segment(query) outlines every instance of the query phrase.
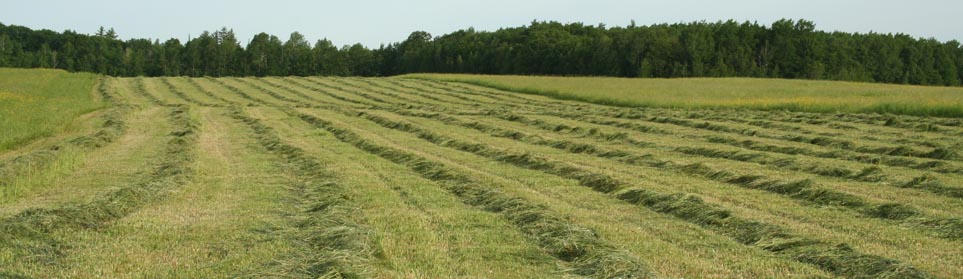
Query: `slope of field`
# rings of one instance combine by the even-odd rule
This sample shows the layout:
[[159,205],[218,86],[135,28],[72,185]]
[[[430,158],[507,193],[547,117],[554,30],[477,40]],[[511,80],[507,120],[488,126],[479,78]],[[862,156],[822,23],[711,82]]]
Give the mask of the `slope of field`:
[[82,114],[101,108],[103,104],[97,99],[92,89],[96,81],[96,75],[85,73],[70,73],[60,70],[40,70],[0,68],[0,132],[0,151],[8,150],[36,139],[64,132],[75,118]]
[[[963,127],[960,122],[937,118],[867,114],[830,114],[772,111],[610,107],[499,90],[469,84],[398,78],[320,78],[316,77],[202,78],[103,78],[94,91],[112,105],[86,135],[54,145],[71,146],[81,154],[76,165],[43,177],[48,183],[18,183],[20,190],[0,203],[0,277],[27,278],[224,277],[327,278],[963,278],[963,160]],[[36,172],[12,172],[1,181],[35,181]],[[0,164],[31,158],[5,154],[0,156]]]
[[549,96],[554,98],[585,101],[602,104],[629,107],[700,108],[742,108],[760,110],[784,110],[800,112],[836,112],[885,113],[924,116],[963,117],[963,87],[935,87],[828,81],[740,78],[709,78],[649,79],[627,78],[467,75],[463,74],[410,74],[405,77],[465,83],[512,91]]

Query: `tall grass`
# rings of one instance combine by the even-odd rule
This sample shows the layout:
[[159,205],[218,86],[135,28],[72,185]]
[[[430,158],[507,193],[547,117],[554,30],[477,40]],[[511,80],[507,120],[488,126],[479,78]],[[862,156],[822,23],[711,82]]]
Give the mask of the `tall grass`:
[[782,110],[804,112],[835,112],[880,113],[944,117],[963,117],[963,88],[897,85],[828,81],[745,78],[694,78],[660,79],[585,77],[505,76],[454,74],[410,74],[401,77],[465,83],[503,90],[548,96],[553,98],[582,101],[608,105],[628,107],[705,108],[733,108],[763,110]]
[[0,152],[17,147],[39,138],[55,135],[70,128],[71,121],[80,115],[104,107],[104,103],[94,98],[93,89],[98,75],[86,73],[70,73],[60,70],[36,69],[14,69],[0,68],[0,132]]

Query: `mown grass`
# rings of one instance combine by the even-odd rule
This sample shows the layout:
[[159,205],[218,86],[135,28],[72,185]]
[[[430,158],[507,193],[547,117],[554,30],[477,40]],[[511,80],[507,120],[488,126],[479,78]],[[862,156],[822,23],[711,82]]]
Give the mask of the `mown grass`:
[[400,77],[465,83],[503,90],[547,96],[560,99],[584,101],[600,104],[628,107],[704,108],[732,108],[762,110],[782,110],[804,112],[842,112],[895,114],[944,117],[963,117],[963,88],[897,85],[828,81],[745,78],[699,78],[653,79],[592,77],[504,76],[454,74],[408,74]]
[[82,114],[104,107],[104,103],[94,97],[94,88],[98,75],[86,73],[70,73],[60,70],[36,69],[16,69],[0,68],[0,132],[0,152],[20,146],[39,138],[55,135],[69,129],[71,121]]

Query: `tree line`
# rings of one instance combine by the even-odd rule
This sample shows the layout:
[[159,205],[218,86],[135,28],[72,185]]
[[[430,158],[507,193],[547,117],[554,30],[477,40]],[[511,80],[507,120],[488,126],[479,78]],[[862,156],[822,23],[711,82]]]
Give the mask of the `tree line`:
[[639,26],[634,23],[622,27],[534,21],[529,25],[488,32],[466,29],[435,37],[425,31],[414,32],[404,41],[372,48],[357,44],[338,47],[325,38],[312,44],[300,33],[294,32],[286,40],[264,33],[256,34],[244,47],[232,31],[226,28],[202,34],[183,43],[176,38],[164,41],[145,39],[119,40],[115,31],[102,28],[92,35],[68,31],[33,30],[20,26],[0,24],[0,67],[41,67],[101,73],[116,76],[280,76],[292,75],[383,76],[416,72],[639,77],[758,77],[841,80],[909,84],[959,86],[963,77],[963,47],[956,41],[916,38],[903,34],[828,32],[816,30],[812,21],[783,19],[768,26],[752,22],[720,21]]

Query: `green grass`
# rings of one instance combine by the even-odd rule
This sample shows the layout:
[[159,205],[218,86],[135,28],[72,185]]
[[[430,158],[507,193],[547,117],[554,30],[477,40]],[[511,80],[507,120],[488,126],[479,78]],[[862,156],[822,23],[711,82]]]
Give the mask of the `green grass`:
[[0,152],[20,146],[36,139],[57,134],[68,129],[71,121],[80,115],[104,107],[103,103],[95,98],[92,90],[97,81],[97,75],[86,73],[70,73],[60,70],[36,69],[14,69],[0,68],[0,132]]
[[503,90],[547,96],[560,99],[584,101],[600,104],[629,107],[700,108],[734,108],[760,110],[783,110],[799,112],[833,112],[884,113],[923,116],[952,117],[963,117],[963,88],[898,85],[828,81],[745,78],[695,78],[657,79],[589,77],[505,76],[453,74],[409,74],[402,77],[466,83]]
[[[267,277],[272,278],[923,278],[963,278],[963,199],[963,158],[956,149],[963,144],[963,119],[845,113],[833,114],[758,110],[697,94],[705,87],[750,101],[757,96],[789,96],[797,94],[852,101],[819,90],[864,92],[865,102],[896,99],[886,90],[908,94],[953,95],[956,89],[799,81],[735,79],[650,80],[563,78],[551,86],[598,90],[649,82],[646,92],[676,89],[686,94],[652,99],[685,103],[661,108],[635,109],[525,94],[469,84],[405,78],[274,78],[109,78],[91,100],[111,99],[111,109],[77,118],[90,128],[68,130],[0,154],[0,163],[14,162],[15,155],[49,151],[49,142],[74,142],[72,134],[84,134],[78,144],[62,144],[55,159],[35,169],[0,175],[11,195],[0,195],[0,277],[63,278],[173,277],[181,278]],[[745,109],[699,109],[698,101],[706,107],[740,107]]]

